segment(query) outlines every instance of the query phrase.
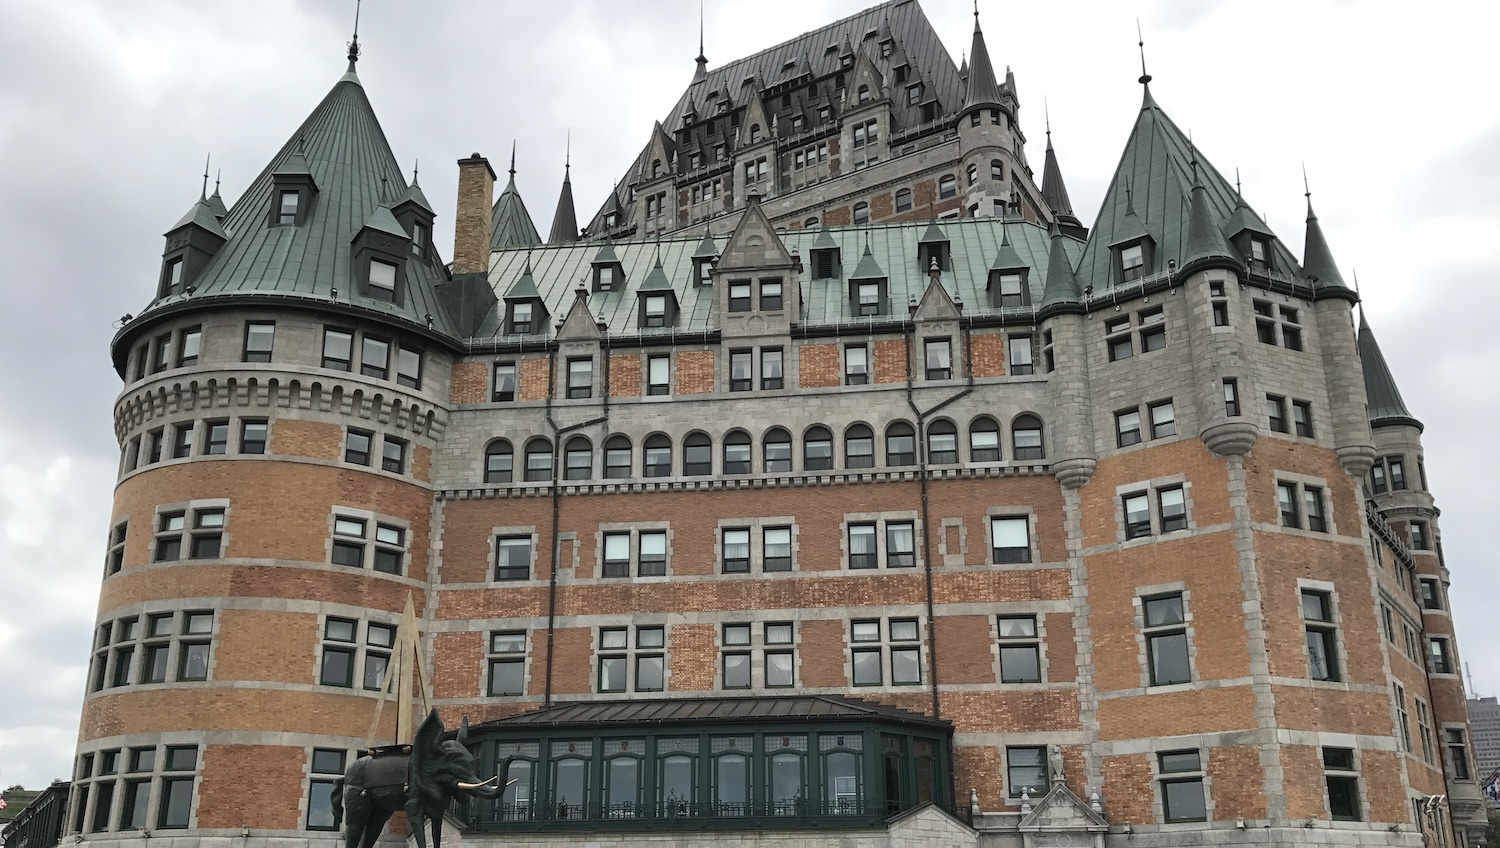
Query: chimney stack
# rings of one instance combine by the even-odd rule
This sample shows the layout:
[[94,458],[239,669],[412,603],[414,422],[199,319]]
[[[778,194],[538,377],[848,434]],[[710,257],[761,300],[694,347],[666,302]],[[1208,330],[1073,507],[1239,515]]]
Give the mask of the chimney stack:
[[469,158],[458,160],[459,172],[455,221],[455,240],[452,265],[452,272],[455,276],[474,273],[487,275],[489,266],[493,195],[496,174],[486,159],[475,152]]

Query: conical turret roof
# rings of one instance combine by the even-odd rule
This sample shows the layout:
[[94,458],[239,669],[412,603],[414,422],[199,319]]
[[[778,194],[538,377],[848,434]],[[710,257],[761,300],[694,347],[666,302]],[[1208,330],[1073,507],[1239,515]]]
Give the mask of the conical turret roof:
[[849,276],[850,280],[866,279],[885,279],[887,275],[875,258],[868,243],[867,243],[861,256],[854,270]]
[[1074,212],[1053,145],[1049,127],[1047,137],[1041,191],[1044,200],[1054,213],[1059,224],[1070,234],[1082,237],[1086,234],[1086,230]]
[[515,184],[515,149],[513,144],[508,183],[495,201],[492,212],[491,249],[501,249],[532,246],[541,243],[541,238]]
[[1370,422],[1373,427],[1388,426],[1413,426],[1420,430],[1423,425],[1411,415],[1404,402],[1387,363],[1361,310],[1357,344],[1360,355],[1367,398],[1367,409]]
[[222,198],[218,184],[216,181],[215,191],[207,200],[208,203],[216,218],[221,221],[227,216],[228,212],[227,208]]
[[1001,105],[1001,87],[997,79],[985,42],[976,9],[975,14],[975,24],[969,57],[970,61],[966,83],[964,110],[982,105]]
[[[396,304],[365,295],[353,274],[351,240],[368,224],[408,237],[381,200],[390,192],[400,194],[409,188],[352,64],[233,205],[222,225],[231,236],[196,279],[195,305],[217,297],[277,296],[284,305],[288,298],[304,298],[313,303],[338,303],[426,330],[430,327],[452,337],[453,329],[435,291],[449,276],[436,252],[405,258],[404,285]],[[278,176],[310,179],[317,189],[316,201],[307,206],[305,219],[295,227],[270,224]],[[202,218],[215,218],[208,202],[201,202]],[[176,296],[153,304],[153,309],[170,305]]]
[[1202,181],[1196,177],[1191,194],[1188,226],[1180,264],[1180,271],[1185,274],[1210,266],[1239,269],[1242,264],[1224,236],[1222,228],[1215,214]]
[[547,243],[552,244],[576,241],[580,237],[576,219],[570,175],[570,166],[565,165],[565,174]]
[[1046,282],[1043,292],[1041,307],[1044,311],[1051,307],[1060,307],[1075,304],[1081,304],[1083,299],[1082,286],[1066,251],[1066,238],[1059,230],[1054,229],[1051,235],[1051,240]]
[[1335,262],[1309,198],[1308,201],[1305,240],[1303,259],[1303,276],[1310,280],[1316,278],[1315,288],[1347,288]]
[[1010,241],[1008,226],[1002,224],[1002,241],[995,257],[989,267],[990,271],[1023,269],[1029,267],[1021,258]]

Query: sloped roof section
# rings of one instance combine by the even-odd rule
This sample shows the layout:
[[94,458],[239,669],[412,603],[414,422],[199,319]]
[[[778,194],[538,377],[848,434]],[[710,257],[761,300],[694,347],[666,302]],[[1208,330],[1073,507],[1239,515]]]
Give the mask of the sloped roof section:
[[1058,222],[1069,235],[1086,236],[1086,230],[1074,212],[1053,145],[1049,128],[1047,135],[1041,190],[1042,198],[1056,216]]
[[541,243],[541,238],[527,209],[516,187],[512,169],[509,181],[495,202],[492,213],[491,249],[522,248]]
[[1316,287],[1320,289],[1329,288],[1347,289],[1323,233],[1317,216],[1308,199],[1304,251],[1304,266],[1306,275],[1310,278],[1316,278]]
[[[624,270],[625,284],[615,290],[591,292],[590,304],[615,336],[709,331],[714,289],[693,284],[693,259],[704,247],[703,233],[685,229],[658,241],[586,241],[493,252],[489,281],[501,297],[523,275],[529,254],[533,281],[550,314],[562,314],[569,306],[577,281],[590,277],[592,263],[618,260]],[[902,304],[923,295],[929,277],[916,267],[920,240],[929,224],[924,221],[902,224],[789,230],[778,235],[788,251],[808,258],[813,247],[838,249],[843,259],[840,278],[812,280],[804,273],[801,324],[820,326],[887,320],[902,314],[863,319],[851,315],[847,283],[873,265],[872,273],[886,278],[889,303]],[[1033,223],[993,217],[947,219],[940,224],[949,242],[951,269],[943,273],[943,284],[950,294],[965,303],[966,314],[999,314],[1033,307],[990,308],[987,290],[989,266],[1000,251],[1006,227],[1017,267],[1029,267],[1030,303],[1039,304],[1050,264],[1051,246],[1047,230]],[[666,331],[637,327],[637,294],[655,266],[658,243],[665,277],[680,304],[677,326]],[[1057,245],[1069,264],[1077,262],[1084,242],[1063,235]],[[475,333],[476,338],[504,338],[499,314],[492,314]],[[715,252],[722,255],[729,237],[715,236]],[[858,261],[868,245],[871,256]]]
[[1361,360],[1367,399],[1367,412],[1372,427],[1391,426],[1414,426],[1420,431],[1424,426],[1413,417],[1406,406],[1387,363],[1361,310],[1357,344]]
[[[431,250],[425,258],[407,258],[403,303],[394,304],[362,296],[352,274],[352,239],[367,224],[408,236],[384,205],[387,197],[402,197],[409,189],[362,85],[351,66],[228,211],[223,227],[232,235],[197,279],[194,301],[220,296],[262,295],[300,298],[350,307],[426,329],[430,314],[435,331],[455,336],[435,289],[449,279],[442,260]],[[268,225],[274,194],[274,174],[309,174],[318,188],[304,223],[296,227]],[[180,295],[156,300],[144,315],[182,300]]]
[[603,725],[676,724],[706,724],[728,722],[878,720],[947,729],[952,727],[948,722],[872,701],[834,695],[770,697],[643,699],[577,702],[542,708],[480,724],[477,728],[597,727]]
[[[1147,274],[1164,272],[1170,259],[1183,264],[1191,206],[1193,148],[1188,138],[1157,104],[1146,87],[1139,115],[1128,139],[1119,164],[1107,190],[1078,270],[1082,283],[1098,292],[1114,285],[1112,246],[1145,232],[1155,241],[1154,265]],[[1233,187],[1200,152],[1196,155],[1209,215],[1215,221],[1228,220],[1240,200]],[[1278,239],[1272,243],[1276,267],[1303,276],[1295,258]]]
[[576,241],[579,235],[574,205],[569,166],[565,166],[565,174],[547,243],[558,243]]
[[963,107],[967,109],[983,105],[1000,105],[1001,97],[1001,87],[996,77],[990,58],[979,21],[979,14],[976,6],[975,14],[975,24],[969,57],[971,61],[966,82],[966,91]]
[[223,228],[211,202],[206,199],[200,198],[177,223],[167,231],[171,232],[187,225],[195,225],[221,238],[227,239],[228,235]]

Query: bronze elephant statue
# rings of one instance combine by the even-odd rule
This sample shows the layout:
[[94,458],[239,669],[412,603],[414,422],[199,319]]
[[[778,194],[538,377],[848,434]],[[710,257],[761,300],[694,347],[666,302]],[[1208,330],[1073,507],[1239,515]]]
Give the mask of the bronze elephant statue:
[[498,776],[482,782],[476,773],[476,759],[466,746],[468,724],[464,721],[453,740],[444,740],[445,729],[436,710],[432,710],[417,730],[411,746],[387,746],[355,760],[333,787],[332,803],[335,825],[343,829],[346,848],[372,848],[392,813],[403,809],[419,848],[427,848],[424,825],[430,822],[433,848],[440,848],[442,817],[454,799],[464,808],[471,794],[486,798],[497,798],[506,790],[509,759],[503,762]]

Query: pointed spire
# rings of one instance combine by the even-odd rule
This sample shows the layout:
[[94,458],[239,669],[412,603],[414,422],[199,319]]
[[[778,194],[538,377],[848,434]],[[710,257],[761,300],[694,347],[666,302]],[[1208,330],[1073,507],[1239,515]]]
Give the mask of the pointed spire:
[[[1147,71],[1144,49],[1144,42],[1139,18],[1137,18],[1138,42],[1138,46],[1140,54],[1142,74],[1137,81],[1144,86],[1148,86],[1153,78]],[[1149,99],[1149,88],[1147,95]]]
[[574,207],[570,175],[570,150],[571,142],[569,130],[565,151],[565,174],[551,229],[548,238],[548,244],[570,242],[578,240],[579,234]]
[[649,271],[637,291],[660,290],[672,290],[671,284],[664,271],[659,242],[657,243],[653,268]]
[[718,251],[709,226],[705,224],[703,237],[692,254],[692,258],[697,259],[712,259],[718,255]]
[[887,275],[876,260],[867,241],[862,255],[854,270],[850,275],[848,279],[855,280],[885,279]]
[[228,211],[220,193],[220,178],[221,174],[216,174],[215,179],[215,191],[208,199],[208,204],[212,210],[217,220],[221,222],[227,217]]
[[347,47],[348,68],[345,76],[355,75],[355,66],[361,54],[361,50],[358,40],[358,30],[360,11],[362,0],[356,0],[356,13],[352,38]]
[[1050,307],[1064,307],[1082,304],[1083,297],[1081,284],[1066,251],[1066,240],[1059,229],[1053,228],[1051,235],[1051,241],[1046,282],[1044,288],[1041,307],[1045,312]]
[[1179,272],[1184,275],[1209,266],[1239,269],[1240,262],[1224,236],[1223,230],[1215,216],[1205,187],[1199,174],[1195,147],[1192,163],[1194,181],[1192,189],[1187,233]]
[[1001,105],[1001,90],[988,52],[979,20],[979,14],[976,1],[974,13],[975,23],[971,48],[969,52],[970,63],[963,106],[965,110],[981,105]]
[[1050,112],[1044,101],[1044,110],[1046,117],[1046,131],[1047,143],[1045,153],[1041,191],[1044,200],[1051,209],[1065,234],[1080,237],[1086,236],[1087,231],[1074,213],[1052,142],[1050,127]]
[[1305,239],[1302,265],[1305,277],[1314,282],[1315,288],[1347,288],[1338,269],[1311,203],[1305,168],[1304,166],[1305,196],[1307,200],[1307,213]]
[[508,172],[511,181],[513,182],[516,171],[516,140],[513,138],[512,152],[510,162],[510,166]]
[[1021,258],[1015,249],[1009,237],[1008,223],[1002,223],[1002,241],[995,258],[990,265],[988,270],[994,271],[1023,269],[1029,267]]
[[207,201],[207,185],[209,176],[211,157],[211,153],[206,156],[202,187],[200,193],[200,200]]
[[694,78],[694,83],[707,78],[707,60],[704,48],[704,9],[703,0],[700,0],[700,28],[699,51],[696,60],[696,68]]
[[492,210],[492,227],[490,244],[493,249],[524,247],[541,243],[540,236],[515,185],[516,144],[513,139],[513,144],[508,183],[497,198]]
[[1413,426],[1420,430],[1424,426],[1411,415],[1402,398],[1393,376],[1361,309],[1358,332],[1357,345],[1361,360],[1366,393],[1368,414],[1371,425],[1375,427],[1396,425]]

